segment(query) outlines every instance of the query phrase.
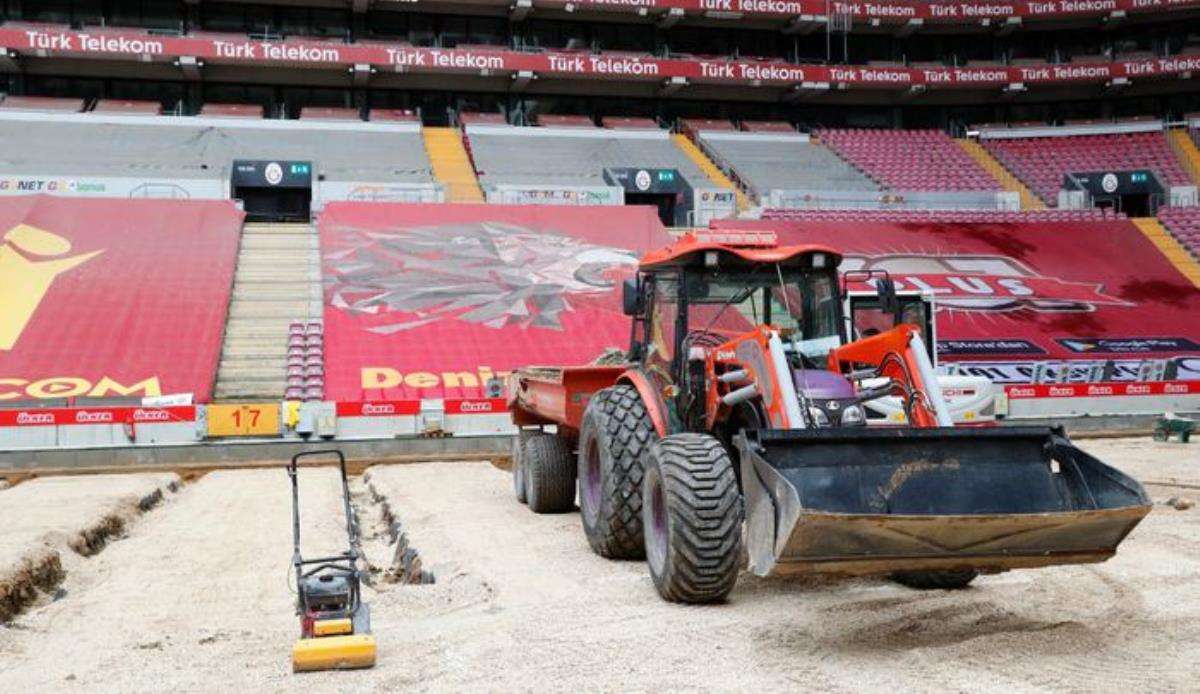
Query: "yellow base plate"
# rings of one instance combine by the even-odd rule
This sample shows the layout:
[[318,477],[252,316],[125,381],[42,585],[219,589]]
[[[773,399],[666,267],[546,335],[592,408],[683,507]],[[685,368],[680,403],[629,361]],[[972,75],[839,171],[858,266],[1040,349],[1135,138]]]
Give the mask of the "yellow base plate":
[[302,639],[296,642],[293,648],[293,671],[298,672],[337,669],[352,669],[373,667],[376,659],[376,641],[372,635],[347,635]]

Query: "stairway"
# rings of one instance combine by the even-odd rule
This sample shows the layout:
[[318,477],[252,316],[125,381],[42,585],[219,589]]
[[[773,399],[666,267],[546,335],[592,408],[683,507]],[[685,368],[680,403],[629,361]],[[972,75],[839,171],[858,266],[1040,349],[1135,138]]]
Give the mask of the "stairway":
[[957,144],[995,179],[1006,191],[1017,192],[1020,197],[1022,210],[1045,210],[1047,205],[977,142],[969,139],[956,139]]
[[735,185],[728,176],[717,167],[709,158],[687,135],[677,133],[672,135],[672,139],[680,150],[707,175],[710,180],[716,187],[734,190],[738,212],[746,210],[750,206],[750,202],[742,190]]
[[1134,224],[1164,255],[1174,266],[1198,288],[1200,288],[1200,264],[1162,225],[1157,218],[1135,218],[1131,220]]
[[285,393],[287,352],[290,323],[297,320],[320,320],[322,316],[322,291],[318,235],[314,226],[306,224],[249,224],[244,225],[215,390],[216,401],[244,401],[281,400]]
[[462,134],[459,129],[448,127],[423,127],[425,146],[431,162],[435,179],[445,187],[446,195],[446,202],[471,203],[481,203],[485,201],[473,167],[462,140]]
[[1200,153],[1187,128],[1176,128],[1168,130],[1168,142],[1194,184],[1200,187]]

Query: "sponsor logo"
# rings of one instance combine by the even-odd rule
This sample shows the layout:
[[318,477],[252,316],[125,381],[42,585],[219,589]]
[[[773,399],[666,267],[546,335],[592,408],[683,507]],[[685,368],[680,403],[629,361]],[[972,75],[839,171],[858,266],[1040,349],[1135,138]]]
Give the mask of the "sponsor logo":
[[479,401],[475,402],[465,401],[460,404],[459,409],[461,413],[472,413],[489,412],[493,411],[493,406],[491,402],[487,401]]
[[1114,387],[1105,385],[1104,386],[1098,385],[1089,385],[1087,389],[1087,395],[1092,396],[1099,396],[1114,395]]
[[1107,193],[1112,193],[1116,191],[1119,186],[1119,181],[1117,176],[1113,173],[1105,173],[1101,179],[1101,188]]
[[1127,338],[1060,338],[1055,340],[1070,350],[1079,353],[1097,352],[1106,353],[1141,353],[1164,352],[1193,351],[1200,350],[1200,345],[1188,338],[1176,337],[1131,337]]
[[1068,386],[1052,386],[1048,388],[1048,395],[1051,397],[1073,397],[1076,393],[1075,388]]
[[103,252],[99,250],[72,256],[67,255],[73,246],[69,240],[61,236],[27,224],[20,224],[8,230],[0,240],[0,277],[5,279],[0,285],[0,351],[13,350],[52,285],[58,277],[78,267]]
[[1167,383],[1164,387],[1164,393],[1169,394],[1186,394],[1191,392],[1191,388],[1187,384],[1173,383]]
[[157,422],[170,421],[171,416],[168,411],[160,409],[140,409],[134,409],[133,416],[134,421],[139,422]]
[[368,403],[362,405],[361,411],[364,416],[381,416],[392,415],[396,413],[396,409],[394,405],[388,404],[382,404],[380,405]]
[[111,411],[95,411],[79,410],[74,413],[74,420],[76,424],[89,424],[112,423],[115,417]]
[[16,417],[16,423],[19,425],[52,425],[56,423],[53,413],[41,413],[19,412]]
[[843,271],[862,270],[885,270],[895,282],[898,290],[915,290],[934,295],[939,306],[968,311],[1000,312],[1030,309],[1043,312],[1092,312],[1099,306],[1119,306],[1130,307],[1135,305],[1104,293],[1101,284],[1066,280],[1041,274],[1020,262],[1005,256],[967,255],[885,254],[873,256],[849,255],[842,264]]
[[1130,395],[1146,395],[1151,394],[1152,390],[1151,386],[1144,384],[1130,384],[1125,387],[1125,394]]
[[1036,388],[1030,387],[1013,387],[1008,390],[1009,397],[1035,397],[1037,392]]
[[111,377],[106,376],[93,383],[87,379],[79,377],[53,377],[32,381],[26,379],[0,377],[0,402],[26,398],[41,399],[56,399],[76,397],[140,396],[147,397],[159,397],[162,393],[158,377],[150,377],[126,386]]
[[1046,354],[1044,350],[1026,339],[992,339],[990,340],[939,340],[937,344],[938,355],[993,354]]
[[645,191],[651,187],[651,177],[648,171],[644,170],[639,170],[635,176],[634,183],[638,190]]
[[265,167],[264,174],[264,178],[270,185],[275,186],[282,182],[284,175],[281,165],[275,162],[271,162]]

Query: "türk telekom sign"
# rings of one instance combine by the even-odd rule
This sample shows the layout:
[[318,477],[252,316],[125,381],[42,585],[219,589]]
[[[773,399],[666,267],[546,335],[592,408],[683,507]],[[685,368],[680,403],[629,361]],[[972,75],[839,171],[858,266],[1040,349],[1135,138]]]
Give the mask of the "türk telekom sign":
[[[1137,78],[1200,74],[1200,55],[1081,64],[923,68],[879,66],[826,66],[740,60],[670,59],[647,56],[612,55],[557,51],[527,53],[498,48],[447,49],[381,44],[347,44],[297,40],[282,42],[254,41],[242,36],[157,37],[130,31],[90,32],[7,26],[0,27],[0,47],[35,57],[61,56],[167,62],[184,56],[221,64],[272,64],[329,69],[364,64],[400,72],[491,75],[529,72],[550,77],[578,77],[630,81],[657,81],[678,77],[696,83],[756,86],[837,85],[860,88],[900,90],[919,85],[935,88],[993,88],[1008,84],[1103,83],[1117,77]],[[849,3],[854,7],[903,7],[921,14],[933,6],[877,3]],[[1200,0],[1185,0],[1198,8]]]

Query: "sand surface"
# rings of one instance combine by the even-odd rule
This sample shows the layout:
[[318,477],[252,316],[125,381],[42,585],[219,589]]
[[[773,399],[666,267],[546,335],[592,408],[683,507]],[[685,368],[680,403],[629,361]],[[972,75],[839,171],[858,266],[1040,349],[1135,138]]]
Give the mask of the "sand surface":
[[[292,676],[288,659],[296,627],[286,575],[290,543],[287,486],[282,471],[212,473],[137,521],[123,538],[68,573],[61,600],[31,610],[0,630],[0,680],[14,690],[173,691],[333,689],[337,691],[659,689],[874,691],[1195,691],[1200,673],[1200,513],[1159,504],[1110,561],[1102,565],[1025,571],[982,578],[963,592],[916,592],[881,580],[803,581],[763,580],[743,575],[727,605],[686,607],[660,602],[642,563],[604,561],[589,552],[577,514],[535,516],[513,499],[508,474],[481,463],[375,467],[368,482],[386,500],[438,582],[430,587],[380,583],[367,591],[379,644],[379,665],[368,671]],[[1200,481],[1200,446],[1095,440],[1084,447],[1140,477]],[[341,538],[336,479],[331,475],[305,489],[305,507],[327,509],[311,537],[337,545]],[[356,500],[368,532],[375,532],[376,509],[358,480]],[[1156,501],[1197,491],[1156,485],[1149,490]],[[375,565],[390,562],[382,538],[366,545]]]

